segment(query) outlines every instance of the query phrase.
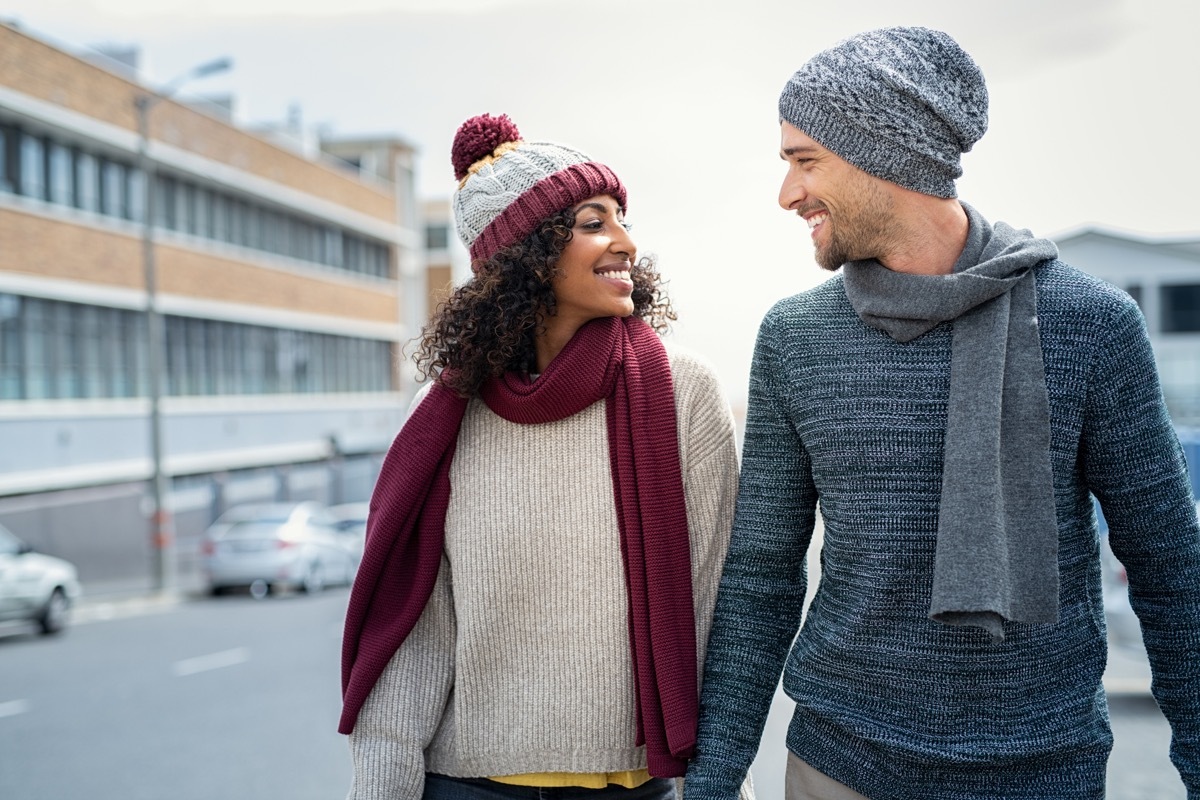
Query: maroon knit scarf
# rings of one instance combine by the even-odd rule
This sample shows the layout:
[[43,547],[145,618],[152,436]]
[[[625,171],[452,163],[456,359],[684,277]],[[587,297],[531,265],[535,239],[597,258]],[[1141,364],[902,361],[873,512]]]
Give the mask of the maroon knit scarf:
[[[657,777],[681,777],[694,750],[698,710],[696,645],[688,530],[677,440],[673,387],[667,354],[656,332],[640,318],[601,318],[585,325],[534,383],[512,374],[485,383],[480,395],[494,413],[512,423],[537,424],[568,418],[603,398],[606,402],[609,451],[628,597],[630,638],[638,711],[637,744],[646,743],[649,773]],[[444,521],[450,494],[449,470],[467,401],[438,383],[415,409],[388,451],[372,496],[365,550],[349,601],[342,652],[343,711],[338,731],[348,734],[353,730],[359,711],[392,656],[416,624],[432,592],[443,553]]]

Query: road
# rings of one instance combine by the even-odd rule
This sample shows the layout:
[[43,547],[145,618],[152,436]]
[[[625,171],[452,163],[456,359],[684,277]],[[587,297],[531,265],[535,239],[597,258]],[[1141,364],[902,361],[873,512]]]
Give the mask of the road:
[[[288,595],[256,601],[246,596],[200,599],[176,605],[147,606],[130,615],[107,619],[93,609],[88,623],[75,625],[61,637],[43,638],[28,634],[0,636],[0,798],[7,800],[207,800],[333,800],[344,797],[351,775],[345,740],[337,732],[339,642],[347,592],[337,588],[315,597]],[[1153,702],[1137,694],[1114,700],[1112,712],[1116,744],[1109,772],[1109,800],[1183,800],[1185,793],[1167,758],[1169,730]],[[753,770],[760,799],[782,798],[783,742],[790,702],[779,694],[768,723],[764,746]]]
[[256,601],[247,596],[214,598],[163,608],[161,612],[78,625],[60,637],[45,639],[27,635],[0,637],[0,798],[7,800],[277,800],[329,800],[346,796],[351,771],[344,738],[335,732],[339,708],[339,642],[347,592],[339,588],[315,597],[295,595]]

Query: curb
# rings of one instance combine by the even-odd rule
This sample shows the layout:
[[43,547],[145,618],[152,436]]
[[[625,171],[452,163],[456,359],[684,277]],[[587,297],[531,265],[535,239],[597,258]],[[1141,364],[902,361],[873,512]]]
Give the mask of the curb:
[[123,596],[119,595],[82,598],[73,605],[70,612],[70,624],[85,624],[169,611],[185,601],[187,596],[179,592],[165,592]]

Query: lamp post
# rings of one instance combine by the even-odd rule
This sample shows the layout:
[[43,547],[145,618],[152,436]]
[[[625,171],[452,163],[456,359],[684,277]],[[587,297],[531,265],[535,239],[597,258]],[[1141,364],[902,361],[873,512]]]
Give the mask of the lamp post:
[[149,115],[154,106],[173,95],[182,85],[191,80],[225,71],[232,67],[232,59],[220,58],[200,65],[171,81],[156,93],[140,92],[135,98],[139,141],[137,159],[143,182],[143,222],[142,247],[146,301],[149,420],[152,468],[151,483],[151,540],[154,563],[155,588],[161,592],[175,592],[177,581],[177,556],[172,517],[168,502],[170,486],[169,477],[163,469],[163,424],[161,411],[165,358],[165,341],[163,320],[157,306],[157,284],[154,241],[155,164],[149,153],[150,136]]

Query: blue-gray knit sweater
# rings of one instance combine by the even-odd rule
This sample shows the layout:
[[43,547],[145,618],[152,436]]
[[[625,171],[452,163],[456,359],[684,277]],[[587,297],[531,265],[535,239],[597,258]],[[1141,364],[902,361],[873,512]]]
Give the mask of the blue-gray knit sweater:
[[[686,799],[733,798],[755,755],[778,678],[797,706],[786,744],[802,760],[874,800],[1071,799],[1104,797],[1105,766],[1112,740],[1102,683],[1107,655],[1097,527],[1089,492],[1102,502],[1113,550],[1125,566],[1153,671],[1153,692],[1174,729],[1171,756],[1188,788],[1188,800],[1200,800],[1200,530],[1182,452],[1165,409],[1142,315],[1128,295],[1057,260],[1037,267],[1038,314],[1051,418],[1051,453],[1059,537],[1060,621],[1054,625],[1007,624],[1003,643],[976,629],[945,626],[928,620],[946,424],[952,322],[903,345],[860,321],[847,299],[841,275],[776,305],[763,321],[754,353],[739,499],[705,664],[697,754],[685,781]],[[824,523],[821,583],[797,637],[806,585],[805,558],[819,501]]]

